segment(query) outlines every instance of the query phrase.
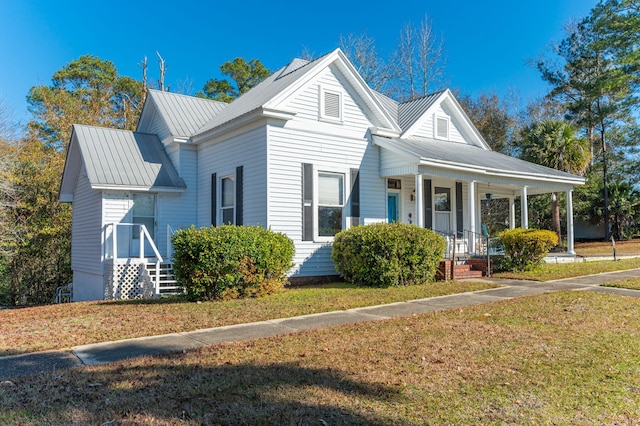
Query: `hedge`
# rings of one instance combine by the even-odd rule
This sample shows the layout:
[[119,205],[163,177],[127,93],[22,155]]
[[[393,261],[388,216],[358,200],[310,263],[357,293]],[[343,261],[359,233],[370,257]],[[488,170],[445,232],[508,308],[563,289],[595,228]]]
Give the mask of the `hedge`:
[[442,260],[445,248],[445,242],[443,238],[430,230],[411,225],[399,223],[380,223],[364,226],[355,227],[338,233],[334,239],[331,256],[337,271],[346,281],[359,284],[384,287],[422,284],[434,280],[438,264]]
[[193,227],[177,231],[172,238],[174,248],[173,265],[178,284],[184,288],[190,300],[206,300],[248,297],[257,297],[270,294],[284,286],[286,282],[286,273],[293,266],[294,246],[292,241],[286,236],[258,226],[244,226],[225,225],[218,227],[212,227],[197,229]]
[[548,230],[530,229],[515,228],[515,229],[504,231],[498,235],[500,242],[505,246],[505,256],[503,268],[514,270],[523,270],[532,269],[540,265],[545,256],[548,255],[550,249],[554,247],[558,244],[558,237],[556,233]]

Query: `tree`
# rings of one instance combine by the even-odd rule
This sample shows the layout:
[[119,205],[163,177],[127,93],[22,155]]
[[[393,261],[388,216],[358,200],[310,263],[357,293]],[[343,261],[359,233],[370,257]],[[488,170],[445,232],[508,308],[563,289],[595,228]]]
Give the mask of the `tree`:
[[223,74],[229,77],[232,81],[225,79],[211,79],[206,82],[202,92],[198,92],[197,96],[224,102],[230,102],[261,82],[267,78],[271,73],[258,59],[253,59],[248,62],[243,58],[236,58],[232,61],[228,61],[221,65],[220,69]]
[[516,122],[508,106],[496,93],[486,94],[482,93],[476,100],[467,95],[461,95],[457,97],[469,117],[486,141],[494,151],[505,153],[509,153],[517,131]]
[[[587,140],[576,136],[573,128],[568,124],[559,120],[547,120],[530,126],[523,131],[521,145],[521,159],[566,172],[577,174],[583,174],[590,162],[589,144]],[[553,227],[561,242],[561,236],[560,213],[557,193],[552,193]]]
[[145,94],[142,83],[132,78],[119,76],[113,63],[91,55],[85,55],[69,63],[53,74],[51,86],[35,86],[30,89],[28,97],[29,110],[33,116],[29,126],[34,137],[49,146],[64,149],[70,138],[73,123],[134,130],[144,102]]
[[567,118],[583,128],[587,138],[591,143],[592,157],[599,160],[602,165],[605,237],[609,238],[610,229],[609,218],[609,197],[608,182],[613,156],[619,155],[625,144],[636,142],[628,138],[617,139],[618,144],[612,144],[611,133],[624,133],[626,127],[633,123],[632,109],[638,102],[636,95],[640,81],[638,55],[638,48],[640,44],[640,7],[636,0],[606,0],[599,3],[584,20],[575,25],[567,27],[567,37],[552,50],[562,60],[557,66],[553,60],[541,59],[536,63],[543,79],[553,85],[549,96],[561,101],[567,113]]
[[393,76],[397,86],[391,90],[397,100],[412,100],[425,95],[440,88],[444,80],[446,63],[443,46],[443,40],[434,33],[430,19],[426,15],[418,28],[411,24],[407,24],[402,28],[398,45],[392,60],[394,67]]
[[362,77],[373,90],[383,92],[393,75],[390,65],[381,59],[376,50],[375,40],[365,32],[359,35],[350,34],[346,36],[340,35],[339,46]]
[[0,246],[4,268],[0,279],[0,303],[21,304],[35,304],[50,303],[54,300],[56,287],[70,283],[71,278],[70,255],[71,207],[58,201],[58,191],[66,154],[66,149],[73,123],[131,129],[135,128],[145,96],[142,83],[129,77],[120,77],[113,63],[87,54],[72,61],[53,74],[51,86],[33,86],[28,95],[29,107],[33,117],[29,123],[27,135],[0,145],[1,154],[11,159],[0,171],[0,180],[12,186],[11,194],[0,194],[2,209],[0,228]]

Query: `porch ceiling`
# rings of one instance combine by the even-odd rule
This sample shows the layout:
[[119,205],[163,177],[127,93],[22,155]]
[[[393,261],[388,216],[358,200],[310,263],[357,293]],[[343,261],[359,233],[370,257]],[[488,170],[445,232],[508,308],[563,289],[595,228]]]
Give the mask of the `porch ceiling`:
[[576,185],[582,185],[586,181],[582,177],[535,164],[496,152],[461,143],[447,142],[428,138],[392,139],[373,136],[373,143],[382,148],[381,176],[389,176],[401,174],[422,174],[446,177],[454,179],[469,180],[490,184],[496,194],[502,192],[506,195],[517,191],[524,186],[530,187],[529,194],[542,193],[571,189]]

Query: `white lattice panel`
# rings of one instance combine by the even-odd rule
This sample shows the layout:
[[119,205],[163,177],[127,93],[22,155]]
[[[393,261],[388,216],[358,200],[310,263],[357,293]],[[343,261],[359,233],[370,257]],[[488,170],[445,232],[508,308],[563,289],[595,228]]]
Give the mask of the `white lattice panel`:
[[107,272],[105,275],[105,298],[119,300],[148,298],[152,298],[155,294],[155,290],[146,267],[145,263],[124,263],[120,264],[116,263],[115,265],[107,265]]

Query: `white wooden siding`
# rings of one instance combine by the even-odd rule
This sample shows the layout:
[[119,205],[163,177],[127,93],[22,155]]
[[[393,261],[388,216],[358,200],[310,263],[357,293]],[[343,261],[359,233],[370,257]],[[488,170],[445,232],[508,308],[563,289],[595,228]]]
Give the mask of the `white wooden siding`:
[[198,176],[197,172],[198,166],[197,151],[195,146],[183,144],[174,144],[168,147],[167,151],[179,175],[185,181],[186,191],[179,193],[157,193],[156,230],[155,244],[163,257],[168,256],[167,249],[168,235],[167,224],[174,230],[186,228],[197,223],[197,211],[196,207],[198,196]]
[[240,135],[231,137],[224,141],[198,147],[198,162],[197,166],[198,180],[198,203],[197,226],[211,226],[211,174],[216,173],[218,177],[235,173],[236,167],[243,166],[243,225],[267,225],[267,176],[266,131],[264,126]]
[[449,142],[467,143],[464,137],[461,133],[458,125],[452,116],[440,105],[438,106],[433,114],[428,114],[425,118],[425,120],[421,127],[415,131],[415,136],[421,137],[434,138],[434,117],[446,117],[449,121]]
[[347,171],[351,168],[360,168],[360,219],[362,224],[368,218],[383,220],[386,216],[384,179],[379,177],[378,168],[379,161],[378,148],[371,145],[364,139],[359,140],[342,138],[336,135],[324,135],[290,131],[286,129],[270,127],[269,132],[269,226],[273,231],[286,233],[296,244],[295,267],[291,274],[298,276],[331,275],[336,274],[330,255],[330,243],[302,241],[302,163],[312,163],[319,169],[330,171]]
[[167,137],[171,136],[170,131],[166,123],[158,112],[154,104],[154,109],[152,117],[144,127],[145,128],[139,128],[138,131],[143,133],[156,134],[161,141],[164,141]]
[[72,237],[73,241],[71,254],[73,275],[74,295],[74,300],[78,301],[102,299],[103,288],[101,256],[102,251],[101,242],[102,225],[101,220],[101,192],[91,189],[86,174],[83,170],[80,174],[74,194],[74,200],[72,210]]
[[[342,127],[343,131],[366,129],[371,126],[371,122],[366,116],[364,111],[356,101],[357,98],[349,86],[338,71],[333,67],[329,67],[322,72],[311,82],[295,94],[283,105],[283,109],[296,111],[296,116],[294,120],[312,121],[316,123],[315,127],[319,129],[321,128],[325,131],[329,131],[337,125]],[[320,116],[320,90],[325,90],[342,93],[342,121],[341,125],[330,121],[324,124],[318,120]]]

